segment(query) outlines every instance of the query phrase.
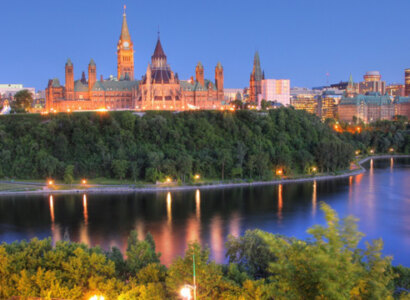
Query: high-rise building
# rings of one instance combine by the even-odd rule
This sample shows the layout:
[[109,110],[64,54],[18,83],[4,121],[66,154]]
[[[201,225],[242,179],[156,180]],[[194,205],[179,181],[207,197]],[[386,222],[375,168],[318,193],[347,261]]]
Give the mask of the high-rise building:
[[405,96],[405,85],[403,84],[391,84],[387,86],[386,87],[386,91],[387,95],[395,97],[398,96]]
[[369,92],[375,92],[379,93],[383,95],[385,94],[385,88],[386,84],[385,81],[381,81],[381,76],[379,71],[369,71],[364,76],[363,75],[364,81],[359,83],[359,93],[361,94],[365,94]]
[[250,84],[249,89],[250,87],[249,95],[250,101],[255,102],[257,102],[259,96],[262,92],[262,80],[266,78],[264,78],[264,74],[262,71],[260,63],[260,59],[258,51],[255,52],[254,59],[253,68],[252,72],[250,76]]
[[289,106],[290,102],[290,80],[286,79],[262,79],[261,84],[261,91],[262,99],[279,103],[285,106]]
[[405,70],[405,96],[410,96],[410,68]]
[[319,115],[319,105],[318,97],[313,95],[298,95],[300,96],[293,97],[291,100],[290,104],[297,110],[304,110],[310,113],[314,114]]

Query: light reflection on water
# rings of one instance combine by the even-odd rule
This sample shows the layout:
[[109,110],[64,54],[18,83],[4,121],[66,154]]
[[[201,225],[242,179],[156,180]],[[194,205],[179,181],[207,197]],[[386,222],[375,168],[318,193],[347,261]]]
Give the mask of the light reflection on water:
[[125,195],[62,195],[15,197],[0,198],[0,241],[12,242],[17,239],[52,236],[53,244],[58,240],[62,240],[67,233],[71,240],[85,243],[92,246],[99,245],[106,249],[116,246],[125,253],[128,235],[131,230],[136,230],[140,238],[144,238],[147,232],[152,233],[163,263],[169,265],[175,257],[184,253],[187,243],[196,241],[210,248],[212,258],[219,262],[225,261],[225,243],[228,235],[240,236],[248,229],[259,228],[270,232],[303,238],[307,237],[306,229],[316,223],[323,223],[323,215],[318,209],[319,200],[327,202],[343,217],[351,213],[360,219],[359,229],[366,234],[366,238],[371,239],[382,237],[385,242],[385,253],[395,255],[394,264],[402,263],[410,266],[410,260],[406,251],[410,246],[410,192],[408,188],[410,184],[409,160],[392,160],[376,161],[370,160],[367,173],[342,179],[270,186],[248,187],[214,190],[196,190],[183,192],[145,193]]

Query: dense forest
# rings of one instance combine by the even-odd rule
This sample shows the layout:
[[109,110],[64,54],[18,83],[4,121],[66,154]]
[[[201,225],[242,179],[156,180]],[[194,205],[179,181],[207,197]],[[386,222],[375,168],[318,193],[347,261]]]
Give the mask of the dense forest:
[[327,224],[315,226],[308,230],[311,237],[308,241],[267,233],[259,230],[247,231],[244,236],[236,237],[230,236],[226,245],[226,256],[228,263],[223,265],[217,264],[209,259],[209,250],[201,248],[199,244],[193,243],[188,246],[184,257],[178,257],[167,267],[160,263],[160,253],[156,253],[155,244],[151,235],[147,234],[145,239],[139,239],[135,231],[130,233],[125,260],[118,247],[105,251],[98,247],[90,248],[83,244],[60,241],[53,247],[50,239],[25,241],[0,245],[0,299],[7,299],[13,296],[67,299],[88,299],[93,295],[102,295],[107,299],[180,299],[179,294],[182,287],[186,284],[193,284],[193,261],[195,256],[195,270],[198,299],[384,299],[390,299],[409,296],[410,284],[410,269],[401,266],[392,267],[391,258],[380,255],[383,245],[382,240],[376,240],[366,244],[365,250],[358,247],[362,234],[357,231],[357,222],[351,217],[340,220],[335,212],[327,205],[322,202],[321,207],[325,214]]
[[50,177],[63,179],[66,172],[73,172],[74,177],[96,178],[100,177],[152,182],[163,179],[167,176],[186,182],[192,180],[193,174],[200,174],[202,178],[219,180],[240,178],[245,179],[270,179],[275,176],[275,170],[281,168],[284,175],[301,174],[309,173],[313,166],[324,172],[346,169],[353,157],[354,149],[350,144],[342,139],[328,126],[314,116],[304,112],[284,108],[262,113],[249,111],[226,112],[210,111],[196,111],[175,113],[169,112],[148,112],[141,116],[128,112],[100,112],[68,113],[44,115],[12,115],[0,117],[0,178],[39,179]]

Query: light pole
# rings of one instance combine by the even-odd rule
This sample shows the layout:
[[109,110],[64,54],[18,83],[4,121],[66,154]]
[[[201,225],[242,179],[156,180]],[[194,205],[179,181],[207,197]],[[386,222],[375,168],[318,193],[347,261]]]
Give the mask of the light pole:
[[195,254],[193,254],[193,285],[185,284],[183,288],[181,289],[180,293],[183,298],[189,300],[191,299],[191,289],[193,292],[193,299],[196,300],[196,280],[195,261]]

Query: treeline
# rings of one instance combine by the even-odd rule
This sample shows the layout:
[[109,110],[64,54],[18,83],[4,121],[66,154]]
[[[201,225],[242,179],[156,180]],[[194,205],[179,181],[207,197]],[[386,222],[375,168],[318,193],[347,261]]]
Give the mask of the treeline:
[[[386,120],[381,120],[368,124],[360,123],[356,125],[340,124],[341,128],[345,130],[340,136],[342,140],[352,145],[355,149],[360,151],[360,153],[371,153],[370,149],[375,153],[401,153],[410,154],[410,125],[406,117],[397,116],[394,120],[390,121]],[[333,126],[335,121],[333,120],[328,120],[327,124]],[[350,133],[349,130],[352,131],[357,131],[354,133]],[[357,128],[361,129],[359,131],[355,130]]]
[[335,171],[347,168],[354,154],[354,149],[348,142],[344,141],[330,128],[316,117],[304,112],[286,108],[282,108],[264,113],[248,111],[227,112],[209,111],[198,111],[174,113],[170,112],[148,112],[141,117],[130,112],[83,113],[39,115],[19,115],[1,116],[0,121],[0,177],[26,179],[61,178],[81,177],[92,178],[102,177],[154,182],[163,179],[167,176],[186,182],[192,180],[194,174],[200,174],[201,178],[214,179],[270,179],[275,176],[275,169],[282,169],[285,175],[309,173],[315,167],[322,171]]
[[377,240],[367,244],[365,249],[357,248],[362,235],[357,229],[356,221],[351,217],[341,220],[331,208],[322,203],[322,209],[325,213],[327,224],[323,226],[315,226],[307,231],[312,237],[307,241],[267,233],[259,230],[249,231],[242,237],[230,237],[226,245],[227,250],[226,257],[229,263],[224,265],[217,264],[209,259],[209,251],[194,243],[188,246],[185,256],[176,258],[168,268],[160,263],[160,253],[156,253],[155,244],[151,235],[147,234],[144,240],[139,240],[135,231],[129,237],[125,260],[118,247],[106,252],[99,247],[89,248],[81,243],[59,242],[53,247],[50,239],[42,240],[33,239],[29,242],[18,242],[0,245],[0,299],[7,299],[14,296],[68,299],[88,299],[93,295],[102,295],[107,299],[180,299],[179,293],[182,287],[187,284],[193,285],[193,261],[195,256],[195,267],[197,294],[197,299],[378,299],[389,299],[409,296],[410,283],[410,269],[401,266],[392,268],[391,258],[381,256],[382,240]]

